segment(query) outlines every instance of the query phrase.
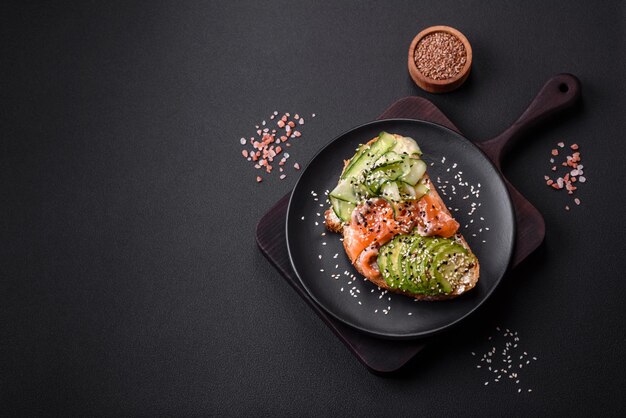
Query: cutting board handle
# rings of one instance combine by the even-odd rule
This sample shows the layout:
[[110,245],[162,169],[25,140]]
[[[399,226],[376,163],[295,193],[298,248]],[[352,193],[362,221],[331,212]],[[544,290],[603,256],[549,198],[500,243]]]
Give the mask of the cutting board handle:
[[579,99],[581,92],[581,84],[577,77],[571,74],[564,73],[556,75],[547,81],[522,115],[507,129],[499,135],[492,139],[477,144],[489,157],[499,169],[502,158],[514,140],[529,128],[544,119],[556,113],[573,105]]

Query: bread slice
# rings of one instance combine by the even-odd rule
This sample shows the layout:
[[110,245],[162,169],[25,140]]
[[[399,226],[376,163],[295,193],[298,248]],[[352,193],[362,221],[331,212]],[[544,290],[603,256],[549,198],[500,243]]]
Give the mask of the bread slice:
[[[384,278],[380,275],[375,276],[365,274],[364,270],[362,257],[365,251],[362,252],[353,263],[358,272],[381,289],[385,289],[391,292],[401,294],[412,297],[418,300],[429,301],[438,301],[451,299],[467,292],[476,286],[479,279],[480,271],[480,266],[478,261],[467,242],[461,234],[457,232],[453,239],[467,250],[469,254],[473,256],[476,262],[462,278],[462,284],[454,287],[451,293],[436,295],[427,295],[409,292],[399,289],[393,289],[388,286]],[[343,234],[345,229],[345,225],[340,218],[336,215],[332,207],[325,211],[325,224],[328,230],[337,233]],[[437,202],[442,209],[448,216],[453,217],[442,200],[434,185],[426,173],[422,180],[428,185],[430,194],[432,199]],[[344,238],[344,247],[347,247],[347,240]],[[374,138],[370,143],[378,138]]]

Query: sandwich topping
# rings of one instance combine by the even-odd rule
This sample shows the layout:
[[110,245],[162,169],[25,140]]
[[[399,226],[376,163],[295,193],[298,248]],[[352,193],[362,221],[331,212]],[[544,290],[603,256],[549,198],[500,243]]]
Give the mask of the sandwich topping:
[[458,232],[459,226],[436,193],[426,173],[426,164],[421,158],[421,150],[413,139],[383,132],[376,138],[358,149],[354,157],[346,162],[338,184],[328,195],[333,207],[326,213],[326,223],[330,230],[342,230],[346,254],[364,276],[374,282],[382,280],[389,289],[407,293],[428,296],[460,294],[469,283],[469,272],[477,263],[473,254],[467,248]]

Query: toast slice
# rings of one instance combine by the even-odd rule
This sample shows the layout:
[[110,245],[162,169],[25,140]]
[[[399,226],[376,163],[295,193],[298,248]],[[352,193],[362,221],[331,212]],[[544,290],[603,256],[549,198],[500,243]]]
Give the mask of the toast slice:
[[[352,213],[351,219],[344,221],[338,217],[332,207],[325,211],[325,225],[328,230],[343,235],[343,244],[345,250],[358,272],[381,289],[426,301],[437,301],[451,299],[467,292],[477,285],[480,273],[480,266],[478,260],[462,235],[458,231],[458,224],[453,218],[426,172],[419,182],[429,188],[427,199],[428,205],[436,209],[434,216],[447,219],[450,225],[457,224],[453,234],[446,238],[463,247],[472,261],[461,275],[455,276],[454,285],[449,292],[437,294],[426,294],[390,286],[378,269],[377,261],[379,249],[393,238],[387,236],[383,239],[374,241],[361,251],[359,245],[355,251],[354,229],[358,227],[359,205]],[[437,236],[437,232],[432,228],[428,228],[428,221],[422,222],[417,215],[419,211],[413,207],[414,211],[410,217],[399,217],[395,220],[399,225],[399,233],[404,234],[417,234],[421,236]],[[378,136],[367,143],[371,144],[376,141]],[[344,172],[348,165],[349,159],[344,166]],[[372,198],[368,203],[372,200],[376,203],[377,198]],[[393,135],[396,139],[404,137]],[[381,204],[386,205],[386,201]],[[380,217],[376,218],[380,222]],[[423,213],[420,209],[419,214]],[[432,212],[429,216],[433,216]]]

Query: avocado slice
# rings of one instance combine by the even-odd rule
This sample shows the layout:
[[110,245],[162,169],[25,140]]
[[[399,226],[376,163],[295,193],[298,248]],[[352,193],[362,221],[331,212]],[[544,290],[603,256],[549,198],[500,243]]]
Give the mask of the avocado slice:
[[379,253],[377,257],[377,262],[379,270],[384,279],[389,273],[387,265],[388,263],[389,248],[386,244],[380,248],[380,249]]
[[424,254],[422,250],[425,244],[424,239],[418,235],[412,235],[412,239],[409,243],[406,255],[402,261],[402,275],[401,279],[402,285],[402,289],[414,293],[422,293],[426,287],[424,285],[427,281],[420,275],[416,275],[414,271],[414,265],[419,262]]
[[382,247],[378,257],[378,265],[383,277],[390,288],[397,289],[416,294],[431,295],[449,294],[456,286],[467,269],[472,267],[475,260],[463,246],[451,239],[435,237],[424,237],[416,235],[399,235],[395,237],[387,244]]
[[420,258],[420,262],[416,266],[416,272],[426,277],[432,277],[430,274],[429,268],[432,263],[433,259],[433,254],[436,248],[442,245],[446,245],[445,239],[441,238],[433,237],[425,238],[426,244],[423,249],[423,257]]
[[401,267],[400,262],[404,253],[406,253],[407,245],[406,243],[407,237],[406,235],[397,235],[391,242],[391,248],[387,262],[387,268],[390,274],[384,279],[390,287],[395,289],[400,287],[400,277]]
[[[446,294],[451,292],[453,287],[451,282],[457,282],[464,273],[463,271],[459,272],[459,268],[463,269],[467,265],[471,264],[470,256],[468,258],[467,250],[462,246],[456,243],[451,243],[450,245],[440,251],[435,255],[432,267],[434,276],[437,280]],[[458,259],[452,260],[453,256],[456,258],[461,257],[462,263]]]

